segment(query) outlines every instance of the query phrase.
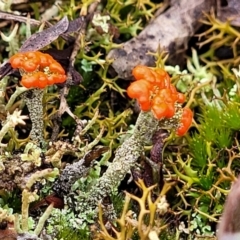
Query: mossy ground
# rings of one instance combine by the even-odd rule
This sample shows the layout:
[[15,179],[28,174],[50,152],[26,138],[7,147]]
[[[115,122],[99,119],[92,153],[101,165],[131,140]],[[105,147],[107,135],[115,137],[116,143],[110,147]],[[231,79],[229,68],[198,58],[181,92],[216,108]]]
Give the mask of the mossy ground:
[[[237,28],[232,27],[229,23],[221,22],[210,14],[199,32],[202,38],[194,42],[190,41],[186,55],[186,61],[182,69],[172,66],[165,66],[172,77],[172,81],[179,89],[186,93],[187,101],[186,105],[194,111],[194,120],[191,128],[185,136],[180,138],[172,134],[165,140],[163,150],[163,177],[166,182],[173,183],[166,196],[169,206],[168,212],[161,217],[156,214],[155,224],[159,229],[161,225],[167,225],[159,234],[160,239],[208,239],[214,239],[218,220],[222,212],[228,190],[240,171],[239,132],[240,127],[239,90],[240,71],[239,66],[239,33]],[[110,0],[100,2],[97,10],[104,16],[110,16],[108,21],[101,19],[102,28],[106,26],[111,27],[109,32],[102,34],[102,29],[90,24],[81,38],[81,47],[76,56],[75,69],[81,73],[83,80],[79,85],[71,86],[66,98],[70,109],[79,119],[90,121],[94,119],[87,132],[83,135],[78,148],[83,149],[88,144],[99,138],[95,145],[108,148],[104,155],[100,154],[96,156],[97,161],[87,177],[78,181],[74,186],[76,191],[85,190],[95,182],[107,168],[107,164],[112,161],[115,151],[131,131],[137,117],[138,112],[134,101],[128,98],[125,91],[130,83],[111,74],[111,61],[106,59],[106,55],[111,49],[121,47],[120,44],[136,36],[147,24],[161,5],[155,1],[120,1]],[[80,225],[76,226],[70,220],[74,218],[74,214],[69,211],[61,216],[60,210],[54,210],[53,216],[59,213],[59,218],[49,218],[46,228],[49,233],[54,233],[56,239],[111,239],[103,235],[90,233]],[[1,159],[11,156],[18,152],[22,153],[28,142],[27,137],[32,124],[28,120],[26,125],[11,131],[5,136],[3,142],[8,144]],[[59,109],[59,88],[53,86],[45,93],[43,102],[44,110],[44,134],[46,141],[50,141],[53,125],[52,117]],[[6,61],[11,55],[17,52],[27,37],[29,28],[21,22],[13,38],[0,38],[0,62]],[[76,1],[72,0],[62,2],[58,12],[53,18],[55,22],[67,15],[70,20],[75,19],[80,13],[84,13],[92,1]],[[13,12],[13,8],[23,15],[30,11],[32,19],[39,20],[42,13],[52,7],[53,3],[37,2],[27,4],[23,8],[17,9],[18,5],[13,5],[7,0],[2,10]],[[129,174],[115,191],[111,199],[119,217],[123,209],[124,196],[123,191],[127,191],[133,195],[141,196],[141,191],[134,183],[128,184]],[[6,191],[2,189],[0,193],[1,197],[0,206],[14,213],[21,213],[21,203],[18,199],[21,193],[16,189]],[[73,141],[76,124],[72,117],[65,113],[62,117],[58,139],[67,142]],[[10,97],[15,91],[20,76],[7,77],[7,87],[0,106],[5,107]],[[9,36],[16,25],[13,21],[6,21],[1,28],[2,35]],[[22,109],[22,114],[27,116],[28,112],[19,96],[9,110],[10,114],[17,108]],[[135,219],[141,211],[138,204],[133,199],[128,207],[135,213],[130,216]],[[69,46],[61,39],[57,39],[48,48],[64,49]],[[47,183],[38,194],[43,198],[51,193],[51,183]],[[62,162],[71,163],[77,159],[66,154]],[[134,227],[132,239],[139,239],[141,235]],[[145,147],[145,155],[149,156],[150,145]],[[116,230],[123,231],[123,225],[113,226]],[[143,217],[143,228],[148,222],[148,217]],[[113,239],[117,239],[112,230],[108,230]],[[4,120],[6,112],[2,111],[0,118]],[[37,31],[36,27],[31,27],[31,33]],[[153,195],[158,197],[159,191],[155,190]],[[137,167],[141,168],[144,158]],[[35,225],[28,227],[33,230]],[[193,44],[196,50],[191,50]],[[156,57],[156,63],[161,60]]]

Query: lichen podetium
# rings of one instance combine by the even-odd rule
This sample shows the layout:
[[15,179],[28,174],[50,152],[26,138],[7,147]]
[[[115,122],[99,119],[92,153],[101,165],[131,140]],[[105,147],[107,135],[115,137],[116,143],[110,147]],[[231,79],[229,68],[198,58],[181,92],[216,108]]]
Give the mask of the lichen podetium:
[[[115,157],[113,161],[109,166],[105,173],[99,179],[96,183],[91,189],[84,199],[76,203],[76,208],[81,212],[79,217],[88,215],[93,213],[96,209],[99,202],[100,201],[111,192],[114,188],[118,186],[125,176],[135,164],[140,156],[144,151],[143,146],[150,141],[155,131],[157,130],[159,122],[156,118],[154,118],[151,112],[144,112],[142,111],[139,116],[136,125],[134,129],[133,135],[122,144],[117,151]],[[97,215],[97,210],[95,213],[95,218]]]
[[43,144],[44,145],[43,129],[44,125],[43,120],[43,107],[42,103],[44,90],[35,88],[37,89],[32,89],[24,93],[23,94],[23,99],[26,104],[29,111],[31,122],[32,120],[32,128],[30,134],[30,139],[36,142],[37,145]]

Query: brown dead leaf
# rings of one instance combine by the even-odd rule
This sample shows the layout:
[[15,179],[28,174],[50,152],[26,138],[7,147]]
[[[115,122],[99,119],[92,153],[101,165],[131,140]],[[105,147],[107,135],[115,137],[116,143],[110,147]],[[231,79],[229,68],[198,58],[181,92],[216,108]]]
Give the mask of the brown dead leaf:
[[230,21],[231,25],[238,27],[240,27],[240,1],[238,0],[228,0],[227,2],[227,6],[221,6],[218,3],[217,16],[220,20],[224,22],[226,21]]
[[123,47],[119,49],[115,49],[110,52],[107,57],[110,59],[114,59],[112,66],[121,79],[131,79],[131,70],[137,65],[143,64],[141,65],[153,66],[155,62],[155,58],[147,53],[152,52],[156,52],[159,46],[170,54],[169,62],[174,65],[183,63],[184,57],[183,51],[184,52],[187,46],[188,41],[194,34],[200,25],[199,21],[203,15],[203,11],[207,12],[210,11],[211,7],[215,5],[215,0],[182,0],[180,1],[174,1],[174,4],[169,9],[152,21],[150,23],[138,36],[123,44]]
[[69,24],[68,18],[66,17],[65,17],[56,24],[40,32],[34,34],[24,42],[20,49],[20,52],[35,51],[36,51],[48,45],[55,40],[62,34],[67,31]]

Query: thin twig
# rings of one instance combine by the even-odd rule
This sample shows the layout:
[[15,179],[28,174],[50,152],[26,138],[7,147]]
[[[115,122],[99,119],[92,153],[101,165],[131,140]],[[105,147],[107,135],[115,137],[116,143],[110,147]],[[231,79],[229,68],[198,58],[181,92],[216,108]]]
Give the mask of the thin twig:
[[[1,11],[0,12],[0,19],[11,20],[19,22],[26,23],[29,21],[30,25],[37,26],[41,25],[42,23],[42,21],[40,21],[33,19],[28,20],[28,17],[21,16],[14,14]],[[53,25],[51,23],[47,21],[46,23],[45,21],[46,26],[50,27],[51,26]]]
[[[60,105],[58,113],[56,116],[56,120],[54,121],[60,121],[62,115],[66,112],[72,117],[76,120],[68,105],[66,100],[66,96],[68,95],[70,88],[72,84],[72,75],[70,69],[74,68],[74,62],[75,64],[76,57],[81,47],[81,39],[84,34],[86,31],[88,26],[92,19],[94,13],[96,9],[99,2],[97,1],[96,1],[89,7],[89,11],[87,16],[83,24],[82,28],[80,28],[78,32],[75,40],[73,49],[71,55],[69,59],[69,70],[67,74],[67,81],[60,93]],[[54,124],[54,126],[55,126],[53,130],[54,136],[51,137],[51,138],[53,142],[56,138],[58,134],[58,124]]]

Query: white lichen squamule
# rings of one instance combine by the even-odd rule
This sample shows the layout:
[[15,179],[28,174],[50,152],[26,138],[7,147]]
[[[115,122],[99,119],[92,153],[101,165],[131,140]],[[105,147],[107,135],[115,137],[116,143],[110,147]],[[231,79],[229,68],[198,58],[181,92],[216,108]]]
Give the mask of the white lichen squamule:
[[238,69],[234,68],[232,70],[236,78],[236,82],[230,90],[229,93],[229,97],[231,101],[234,101],[239,92],[240,84],[240,64]]
[[161,197],[159,203],[157,203],[157,209],[156,211],[161,215],[165,214],[168,210],[169,205],[166,199],[166,196],[165,195]]
[[158,235],[156,231],[152,230],[153,231],[150,231],[148,235],[149,239],[150,240],[159,240],[159,239]]
[[179,232],[184,232],[185,234],[189,234],[190,232],[189,228],[184,225],[186,224],[182,221],[181,221],[178,228],[179,230]]
[[104,31],[102,32],[108,33],[109,27],[108,21],[110,20],[110,16],[106,15],[107,16],[102,16],[101,14],[97,13],[98,14],[94,14],[92,22],[94,25],[94,26],[98,27],[102,27],[100,28]]
[[22,116],[21,114],[21,110],[16,110],[10,115],[9,113],[5,122],[3,122],[3,126],[1,130],[0,131],[0,141],[1,147],[5,147],[8,145],[6,144],[2,144],[2,141],[4,137],[9,131],[11,129],[15,128],[18,124],[25,125],[25,120],[29,118],[26,116]]

